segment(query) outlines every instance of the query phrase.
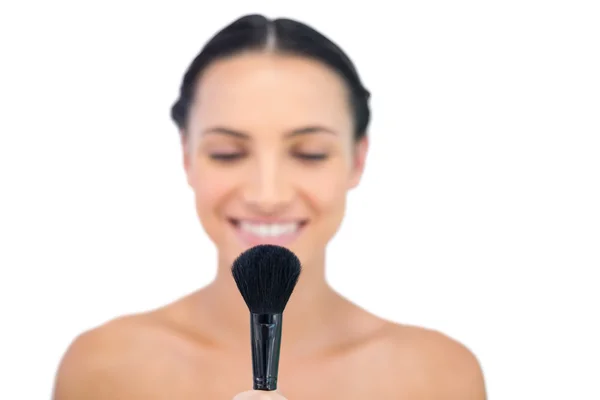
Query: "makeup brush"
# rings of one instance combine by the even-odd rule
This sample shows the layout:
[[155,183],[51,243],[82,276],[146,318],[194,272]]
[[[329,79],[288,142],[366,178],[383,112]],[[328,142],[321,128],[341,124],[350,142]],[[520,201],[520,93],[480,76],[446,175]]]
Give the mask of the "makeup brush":
[[247,250],[236,259],[232,267],[232,274],[239,290],[250,311],[250,320],[253,375],[253,390],[273,391],[277,389],[277,384],[282,328],[282,320],[283,312],[301,273],[301,263],[294,253],[285,248],[273,245],[258,245]]

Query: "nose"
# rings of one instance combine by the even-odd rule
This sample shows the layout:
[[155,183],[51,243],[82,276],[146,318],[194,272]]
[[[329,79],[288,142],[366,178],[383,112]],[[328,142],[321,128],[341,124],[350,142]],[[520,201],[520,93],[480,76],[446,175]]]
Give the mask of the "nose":
[[249,168],[244,188],[243,195],[244,200],[247,206],[251,208],[256,212],[266,214],[275,214],[282,211],[289,206],[294,197],[293,186],[284,166],[278,164],[276,160],[262,160],[256,162],[254,166]]

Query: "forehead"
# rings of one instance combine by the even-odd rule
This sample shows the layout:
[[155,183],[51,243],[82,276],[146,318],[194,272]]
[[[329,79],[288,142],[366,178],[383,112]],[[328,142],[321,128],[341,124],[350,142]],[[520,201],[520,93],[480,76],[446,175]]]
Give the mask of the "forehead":
[[272,54],[248,53],[217,61],[206,69],[197,85],[191,116],[191,125],[223,125],[253,131],[281,131],[314,124],[325,125],[337,130],[351,130],[352,122],[350,111],[348,90],[342,78],[334,71],[319,62],[304,58]]

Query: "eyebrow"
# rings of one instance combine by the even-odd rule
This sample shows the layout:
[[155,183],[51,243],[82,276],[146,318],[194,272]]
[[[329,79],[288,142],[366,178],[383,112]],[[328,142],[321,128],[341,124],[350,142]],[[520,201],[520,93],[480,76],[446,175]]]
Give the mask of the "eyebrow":
[[[286,138],[309,134],[326,133],[330,134],[337,135],[337,132],[331,129],[324,126],[316,125],[312,125],[294,129],[286,133]],[[236,130],[221,126],[216,126],[203,130],[202,133],[203,135],[208,134],[221,134],[231,136],[242,139],[250,139],[251,135],[245,132]]]

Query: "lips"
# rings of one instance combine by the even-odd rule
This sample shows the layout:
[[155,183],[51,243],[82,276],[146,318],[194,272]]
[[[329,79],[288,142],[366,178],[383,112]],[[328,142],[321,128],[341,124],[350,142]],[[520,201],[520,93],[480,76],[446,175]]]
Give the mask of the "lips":
[[266,221],[260,221],[241,219],[229,219],[234,227],[239,238],[245,243],[250,245],[265,244],[287,244],[295,240],[307,222],[306,220]]

